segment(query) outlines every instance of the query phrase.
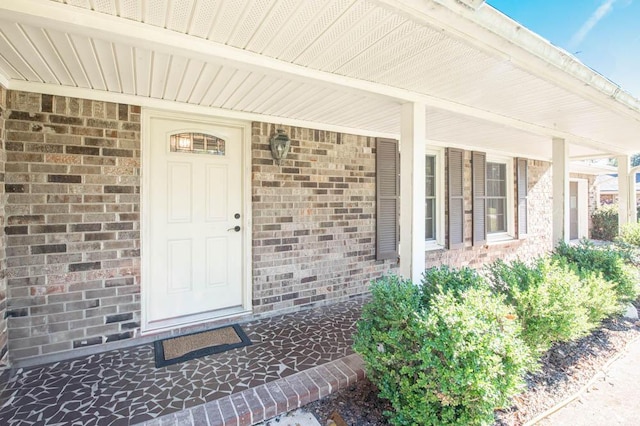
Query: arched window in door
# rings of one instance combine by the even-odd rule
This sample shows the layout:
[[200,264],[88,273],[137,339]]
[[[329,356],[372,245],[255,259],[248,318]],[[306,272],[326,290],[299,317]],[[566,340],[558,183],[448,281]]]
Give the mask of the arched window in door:
[[183,133],[172,134],[170,137],[170,151],[175,152],[194,153],[201,154],[218,155],[225,156],[225,140],[212,135],[202,133],[190,132],[181,132]]

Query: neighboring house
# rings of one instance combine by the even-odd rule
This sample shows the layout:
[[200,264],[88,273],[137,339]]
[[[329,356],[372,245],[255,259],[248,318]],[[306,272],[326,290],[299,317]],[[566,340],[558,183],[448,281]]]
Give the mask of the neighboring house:
[[[418,280],[425,267],[443,264],[479,266],[495,259],[529,258],[550,250],[557,241],[571,239],[572,187],[593,199],[593,176],[571,169],[571,160],[617,156],[623,173],[640,134],[640,103],[601,75],[484,3],[452,0],[215,1],[91,1],[3,0],[0,4],[0,158],[5,193],[0,204],[0,216],[6,226],[0,253],[0,355],[16,367],[144,342],[200,324],[212,324],[318,306],[367,293],[369,281],[391,271]],[[290,154],[280,162],[273,159],[270,142],[280,128],[291,138]]]
[[[613,174],[609,175],[602,175],[597,178],[596,183],[599,193],[599,205],[605,205],[617,203],[619,196],[619,184],[617,174]],[[636,173],[635,178],[635,184],[636,204],[640,206],[640,174]]]

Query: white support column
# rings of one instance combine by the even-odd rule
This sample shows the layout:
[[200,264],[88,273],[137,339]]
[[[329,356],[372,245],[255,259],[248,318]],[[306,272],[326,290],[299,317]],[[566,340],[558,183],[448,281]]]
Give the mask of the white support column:
[[[620,226],[627,224],[630,220],[630,214],[629,216],[631,202],[630,191],[630,156],[617,156],[618,168],[618,203],[619,225]],[[635,201],[635,194],[633,198]]]
[[553,216],[552,241],[554,246],[561,241],[569,242],[570,216],[569,175],[568,144],[563,138],[553,138],[552,144],[553,144],[552,162],[553,166]]
[[400,149],[401,164],[400,171],[400,229],[400,275],[406,278],[410,278],[418,284],[425,269],[425,150],[426,128],[426,109],[424,104],[416,103],[407,103],[402,105],[401,114],[401,126]]

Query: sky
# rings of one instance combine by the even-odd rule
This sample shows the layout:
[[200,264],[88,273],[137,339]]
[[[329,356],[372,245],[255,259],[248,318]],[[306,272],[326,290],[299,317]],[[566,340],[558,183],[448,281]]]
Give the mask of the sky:
[[611,80],[640,100],[640,0],[487,0],[486,2],[506,15],[558,46],[573,54],[585,64]]

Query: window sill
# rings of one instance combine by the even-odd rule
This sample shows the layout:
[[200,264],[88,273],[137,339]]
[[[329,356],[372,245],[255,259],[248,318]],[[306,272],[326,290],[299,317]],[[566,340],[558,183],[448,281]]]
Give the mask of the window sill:
[[487,245],[495,245],[502,244],[518,240],[512,236],[506,233],[502,233],[500,234],[495,234],[487,237]]
[[425,243],[425,251],[427,252],[429,251],[444,250],[445,247],[444,246],[437,243],[437,242],[432,241],[428,241],[426,242]]

